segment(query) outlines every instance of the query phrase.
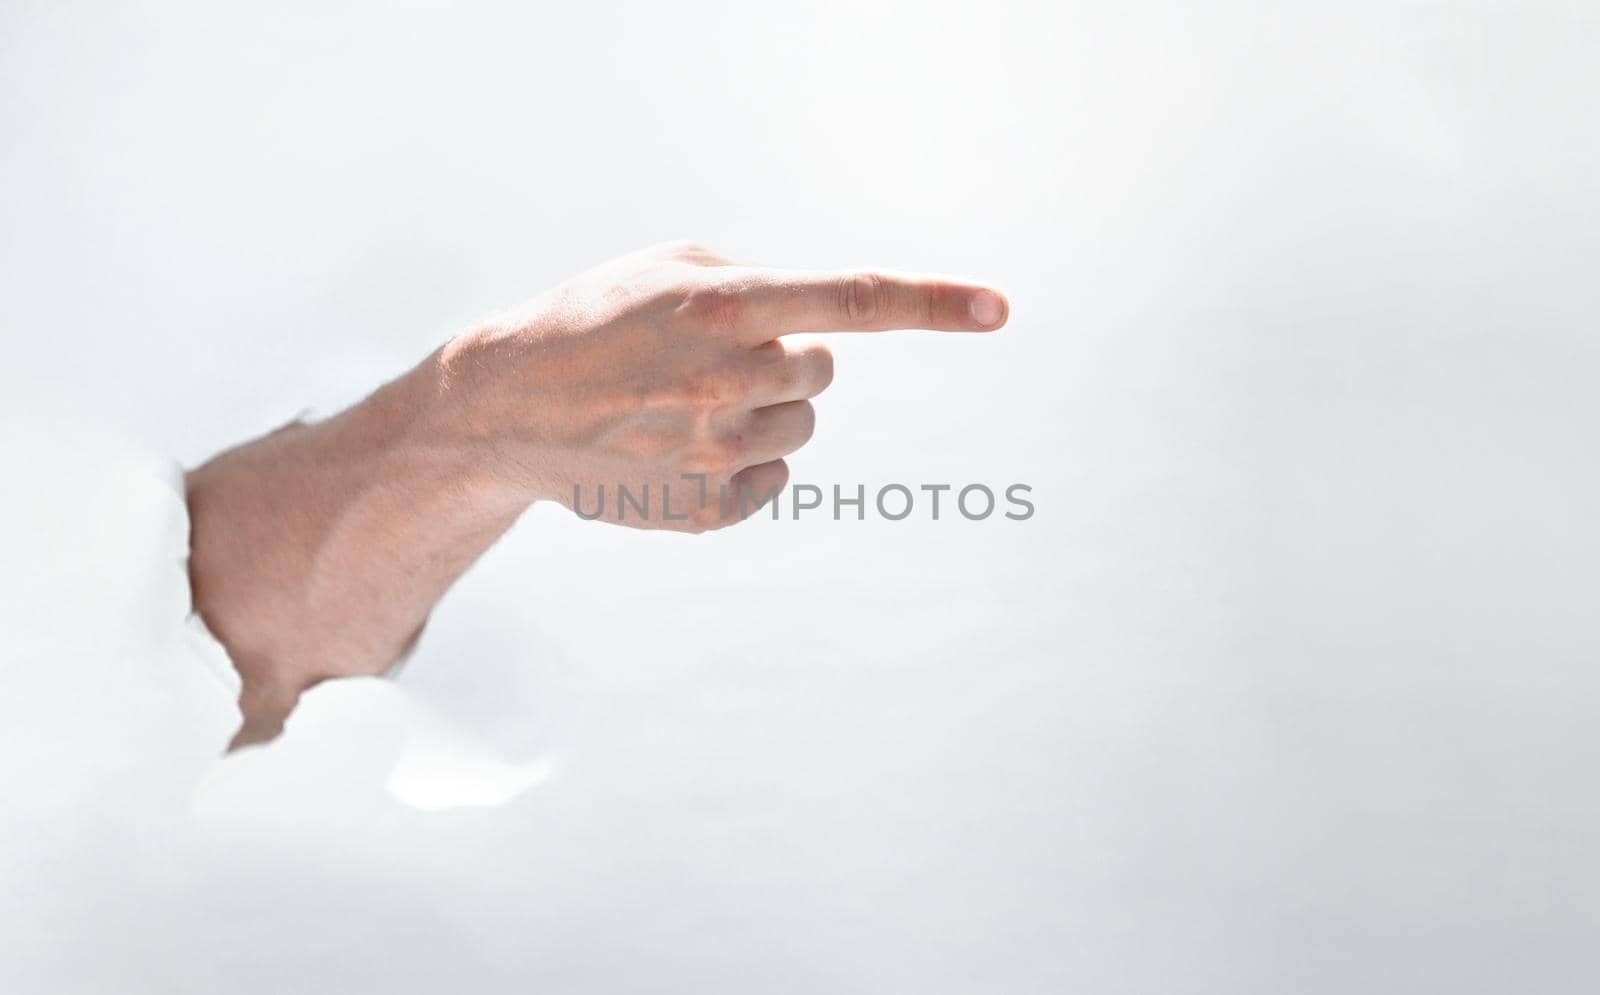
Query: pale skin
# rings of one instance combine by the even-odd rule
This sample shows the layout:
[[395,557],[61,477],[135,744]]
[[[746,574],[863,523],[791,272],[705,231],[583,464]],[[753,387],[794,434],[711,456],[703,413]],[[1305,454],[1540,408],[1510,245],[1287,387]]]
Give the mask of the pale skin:
[[[240,745],[273,739],[304,690],[331,677],[383,674],[407,651],[445,590],[536,501],[552,501],[592,516],[601,484],[610,495],[601,517],[621,524],[695,532],[726,526],[784,487],[790,473],[784,458],[810,440],[816,418],[811,401],[833,380],[833,357],[822,341],[785,338],[796,332],[991,331],[1004,325],[1010,308],[1000,292],[969,281],[867,270],[803,271],[737,265],[694,243],[671,243],[616,259],[455,337],[417,366],[331,419],[289,426],[220,454],[186,476],[192,527],[190,569],[195,608],[227,649],[242,678]],[[618,484],[655,494],[647,516],[614,501]],[[659,501],[662,485],[671,487],[671,507]]]

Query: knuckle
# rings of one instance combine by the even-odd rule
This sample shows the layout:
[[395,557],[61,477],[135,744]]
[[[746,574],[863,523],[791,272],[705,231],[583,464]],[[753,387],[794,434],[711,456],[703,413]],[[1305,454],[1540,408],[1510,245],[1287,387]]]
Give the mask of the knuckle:
[[871,322],[881,317],[887,309],[887,287],[883,278],[871,272],[859,272],[846,275],[839,280],[838,287],[839,306],[842,313],[853,322]]
[[741,442],[732,437],[703,439],[682,451],[679,462],[681,471],[691,474],[702,474],[712,477],[722,476],[736,464],[744,448]]
[[732,467],[738,464],[749,449],[742,434],[730,434],[718,438],[713,445],[713,450],[721,466],[725,469]]
[[804,381],[804,376],[798,364],[786,361],[776,364],[770,369],[765,371],[764,379],[768,388],[781,393],[787,393],[801,386]]
[[746,485],[754,498],[762,505],[780,496],[790,479],[790,468],[785,460],[779,459],[764,465],[761,472],[757,475],[759,479]]
[[716,257],[716,253],[702,243],[691,239],[675,239],[655,244],[646,250],[646,254],[657,259],[694,261]]
[[686,474],[703,475],[709,475],[720,471],[721,467],[720,462],[704,449],[698,448],[681,452],[678,462],[680,471]]
[[728,332],[738,327],[743,316],[744,301],[738,290],[728,287],[711,285],[696,287],[687,292],[678,312],[693,325],[719,332]]
[[711,410],[717,410],[736,405],[749,396],[751,389],[747,379],[740,371],[730,368],[720,368],[702,372],[690,379],[684,389],[684,399],[690,407]]
[[813,437],[816,426],[816,412],[814,406],[809,401],[802,401],[799,409],[797,437],[800,445],[804,445]]
[[774,364],[771,376],[771,388],[792,397],[810,397],[821,393],[832,384],[834,376],[834,358],[831,349],[824,343],[818,341],[796,348],[784,355],[782,362]]
[[815,378],[815,387],[818,394],[830,386],[834,378],[834,357],[832,351],[826,344],[818,343],[814,352]]

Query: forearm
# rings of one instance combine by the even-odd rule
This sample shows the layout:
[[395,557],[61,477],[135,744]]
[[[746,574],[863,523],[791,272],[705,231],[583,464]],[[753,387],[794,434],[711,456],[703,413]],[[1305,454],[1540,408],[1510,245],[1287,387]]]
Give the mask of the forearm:
[[438,361],[433,358],[332,419],[313,424],[295,424],[221,454],[187,475],[192,530],[190,572],[196,609],[229,652],[243,680],[241,743],[274,737],[302,691],[327,677],[382,673],[403,654],[443,592],[518,516],[529,500],[504,479],[455,415]]

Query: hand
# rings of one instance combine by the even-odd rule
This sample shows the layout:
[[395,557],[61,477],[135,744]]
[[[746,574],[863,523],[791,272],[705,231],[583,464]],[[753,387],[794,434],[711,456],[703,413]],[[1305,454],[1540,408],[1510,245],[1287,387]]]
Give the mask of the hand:
[[1003,325],[1008,305],[996,291],[960,281],[866,271],[810,272],[738,266],[694,243],[673,243],[639,252],[599,267],[453,341],[440,354],[449,397],[459,400],[459,423],[480,437],[524,500],[556,500],[583,515],[635,526],[700,531],[733,523],[781,489],[789,477],[783,458],[808,442],[816,420],[811,400],[829,385],[834,371],[831,353],[823,342],[786,340],[787,333],[921,329],[986,332]]
[[[810,402],[832,379],[832,357],[819,341],[796,346],[786,333],[924,328],[954,331],[994,330],[1005,322],[1007,304],[997,292],[958,281],[870,272],[813,273],[736,266],[693,244],[676,244],[640,252],[580,276],[518,310],[468,332],[360,403],[321,423],[293,425],[220,454],[186,476],[192,529],[190,571],[196,609],[227,649],[243,681],[239,744],[273,738],[304,689],[331,677],[382,673],[401,657],[448,586],[536,500],[554,500],[591,515],[605,486],[604,518],[626,524],[699,531],[729,523],[783,486],[789,474],[783,458],[809,440],[815,417]],[[620,483],[636,503],[618,501]]]

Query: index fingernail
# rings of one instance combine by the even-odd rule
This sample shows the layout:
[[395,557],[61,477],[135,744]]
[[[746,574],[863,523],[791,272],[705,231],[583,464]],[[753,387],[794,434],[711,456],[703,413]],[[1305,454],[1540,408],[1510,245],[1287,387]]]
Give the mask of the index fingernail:
[[998,295],[988,290],[980,290],[973,294],[969,304],[970,313],[974,321],[981,326],[987,327],[996,324],[1001,318],[1004,312],[1004,304]]

